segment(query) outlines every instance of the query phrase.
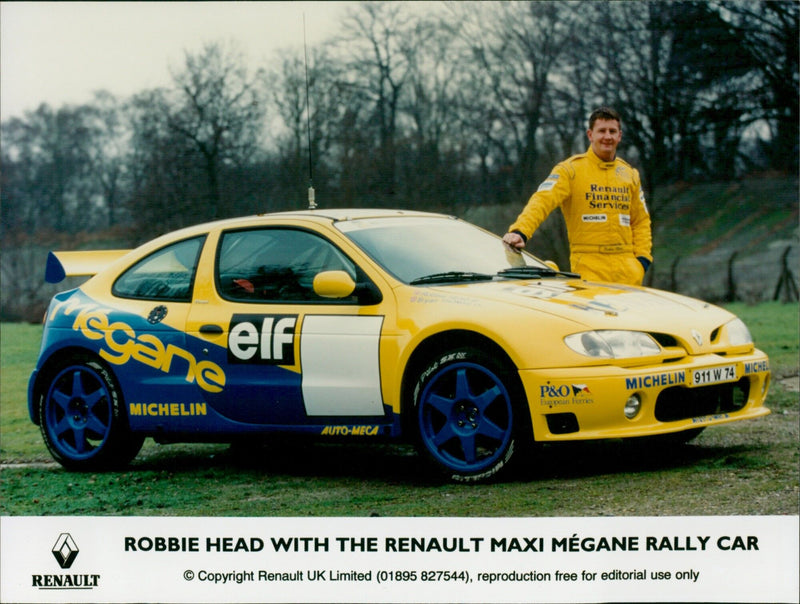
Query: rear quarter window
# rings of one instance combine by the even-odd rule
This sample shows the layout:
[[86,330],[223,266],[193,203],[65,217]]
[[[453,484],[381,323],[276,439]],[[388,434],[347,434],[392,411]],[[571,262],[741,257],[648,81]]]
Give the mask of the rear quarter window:
[[152,300],[187,302],[191,301],[192,289],[200,253],[205,236],[201,236],[171,244],[150,254],[125,271],[114,284],[111,292],[117,297]]

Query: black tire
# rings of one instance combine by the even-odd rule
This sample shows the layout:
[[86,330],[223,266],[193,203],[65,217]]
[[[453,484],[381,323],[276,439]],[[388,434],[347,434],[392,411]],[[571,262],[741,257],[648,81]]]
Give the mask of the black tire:
[[439,355],[426,364],[414,385],[413,398],[419,450],[452,480],[459,482],[481,482],[498,476],[508,470],[530,432],[525,423],[529,415],[523,405],[522,389],[515,372],[484,352],[474,348],[459,348]]
[[59,360],[48,372],[46,381],[42,385],[38,411],[40,428],[46,445],[54,459],[67,469],[75,471],[98,471],[124,467],[137,455],[144,441],[144,436],[130,433],[120,389],[113,375],[102,363],[87,355],[79,355],[72,358]]

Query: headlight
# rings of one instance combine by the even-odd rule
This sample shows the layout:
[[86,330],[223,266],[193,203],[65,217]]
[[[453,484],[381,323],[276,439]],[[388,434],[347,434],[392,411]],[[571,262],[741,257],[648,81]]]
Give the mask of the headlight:
[[660,354],[661,350],[655,340],[646,333],[630,331],[610,330],[598,330],[573,334],[563,339],[570,349],[580,354],[590,357],[597,358],[620,359],[650,356]]
[[729,322],[726,326],[726,330],[728,334],[728,338],[731,345],[735,346],[751,344],[753,343],[752,337],[747,327],[744,322],[737,318]]

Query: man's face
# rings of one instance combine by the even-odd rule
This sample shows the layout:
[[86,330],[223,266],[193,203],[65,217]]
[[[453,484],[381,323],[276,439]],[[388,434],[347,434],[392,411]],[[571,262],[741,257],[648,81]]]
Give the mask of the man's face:
[[621,130],[618,120],[608,120],[598,118],[591,129],[587,131],[587,135],[591,143],[591,148],[598,157],[605,161],[612,161],[615,157],[617,147],[621,139]]

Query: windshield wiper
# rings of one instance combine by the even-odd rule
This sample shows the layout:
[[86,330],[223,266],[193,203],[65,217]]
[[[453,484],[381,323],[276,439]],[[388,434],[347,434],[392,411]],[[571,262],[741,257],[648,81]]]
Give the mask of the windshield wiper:
[[509,278],[539,278],[556,276],[560,276],[572,278],[580,278],[579,274],[563,271],[557,271],[548,267],[524,266],[522,267],[513,267],[502,270],[498,272],[498,276]]
[[416,285],[430,283],[444,283],[468,281],[483,281],[492,280],[493,276],[485,274],[465,271],[446,271],[448,272],[435,273],[417,278],[410,281],[410,285]]

